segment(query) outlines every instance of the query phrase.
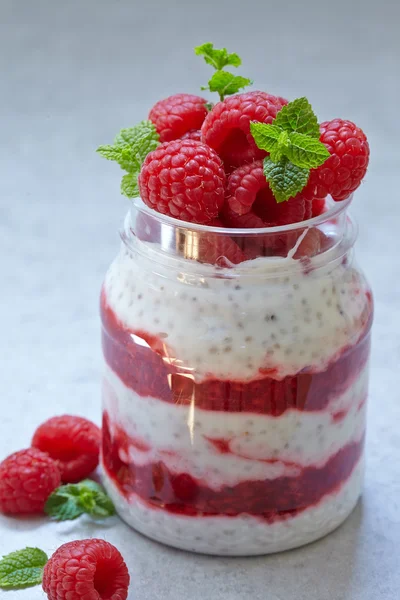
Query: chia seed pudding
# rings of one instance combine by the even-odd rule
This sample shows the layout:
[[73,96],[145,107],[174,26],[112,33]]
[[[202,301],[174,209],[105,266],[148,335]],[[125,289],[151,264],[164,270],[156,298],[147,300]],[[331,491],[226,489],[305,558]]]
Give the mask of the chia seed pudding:
[[[105,366],[103,388],[103,463],[105,485],[121,516],[133,527],[155,539],[185,549],[214,554],[247,555],[279,551],[310,542],[336,528],[355,507],[362,485],[370,328],[372,316],[372,297],[367,283],[351,257],[355,229],[346,213],[347,203],[335,204],[330,212],[298,226],[297,232],[318,229],[327,238],[326,248],[308,260],[296,259],[293,247],[285,256],[262,257],[228,266],[205,265],[191,255],[182,256],[182,237],[186,240],[209,235],[209,227],[179,223],[150,211],[137,202],[126,221],[121,250],[106,275],[101,297]],[[140,234],[144,216],[154,236]],[[239,244],[242,248],[255,237],[245,232]],[[170,245],[180,235],[180,243]]]

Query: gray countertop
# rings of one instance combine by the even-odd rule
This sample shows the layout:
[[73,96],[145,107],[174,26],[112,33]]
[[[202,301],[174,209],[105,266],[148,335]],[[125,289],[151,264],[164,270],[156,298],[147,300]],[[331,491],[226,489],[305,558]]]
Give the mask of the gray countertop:
[[[0,457],[28,445],[35,426],[51,415],[64,412],[81,414],[100,421],[100,363],[98,296],[103,274],[118,248],[117,232],[128,204],[118,194],[120,173],[93,153],[97,145],[110,142],[120,126],[128,126],[145,117],[150,106],[161,97],[180,91],[196,92],[210,71],[190,50],[196,44],[210,40],[243,54],[244,66],[240,72],[255,79],[256,86],[291,98],[307,94],[322,119],[342,116],[357,121],[368,133],[372,149],[370,173],[355,198],[353,211],[359,222],[358,258],[368,274],[375,293],[376,304],[367,449],[368,461],[364,498],[342,528],[318,543],[279,555],[247,559],[208,558],[165,548],[133,532],[115,518],[101,526],[82,520],[58,525],[39,519],[18,520],[0,517],[0,550],[3,554],[27,545],[39,545],[50,554],[65,540],[100,535],[120,547],[132,574],[131,600],[200,600],[394,600],[399,598],[400,574],[398,563],[400,536],[400,405],[398,396],[400,347],[399,336],[400,273],[398,268],[400,213],[398,173],[400,128],[398,114],[400,91],[398,76],[400,7],[394,0],[272,3],[261,0],[168,1],[42,0],[0,0],[0,100],[1,130],[0,223],[1,297],[0,326],[1,384]],[[8,593],[7,598],[36,600],[44,596],[39,588]]]

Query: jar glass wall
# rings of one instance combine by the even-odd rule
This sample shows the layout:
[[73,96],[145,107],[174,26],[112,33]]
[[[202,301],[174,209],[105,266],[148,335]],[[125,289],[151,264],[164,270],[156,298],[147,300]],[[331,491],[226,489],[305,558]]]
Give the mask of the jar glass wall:
[[106,275],[101,296],[105,366],[103,384],[103,481],[122,518],[137,530],[157,540],[184,549],[213,554],[252,555],[288,549],[313,541],[337,527],[354,508],[362,487],[370,328],[372,319],[372,296],[366,280],[354,261],[352,250],[356,235],[354,223],[346,213],[350,200],[340,203],[328,202],[328,212],[307,222],[267,229],[233,230],[183,223],[154,212],[137,201],[126,219],[120,252]]

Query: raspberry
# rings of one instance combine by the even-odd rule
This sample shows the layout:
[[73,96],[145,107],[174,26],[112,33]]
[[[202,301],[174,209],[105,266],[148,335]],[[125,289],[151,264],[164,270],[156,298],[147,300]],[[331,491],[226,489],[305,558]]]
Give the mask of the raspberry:
[[49,600],[127,600],[130,578],[128,570],[121,553],[112,545],[104,540],[94,538],[70,542],[63,545],[54,553],[44,568],[43,581],[43,589]]
[[201,130],[190,130],[181,137],[181,139],[188,139],[198,141],[200,142],[201,140]]
[[294,258],[310,258],[316,255],[320,251],[321,247],[322,239],[324,234],[315,228],[310,228],[307,232],[298,247],[294,255]]
[[285,225],[291,223],[302,221],[305,216],[305,199],[299,194],[285,202],[277,203],[270,189],[263,172],[263,165],[261,160],[240,167],[231,173],[228,180],[227,190],[228,202],[230,209],[239,215],[243,215],[251,211],[262,220],[265,226],[270,226]]
[[364,132],[352,122],[338,119],[320,124],[320,141],[324,143],[332,156],[325,163],[311,172],[310,179],[306,189],[310,191],[313,198],[323,198],[329,194],[338,201],[348,198],[359,186],[367,170],[369,159],[369,145]]
[[176,94],[160,101],[156,103],[149,113],[149,120],[153,122],[160,136],[160,141],[165,142],[180,138],[185,134],[191,130],[199,130],[208,112],[206,106],[207,100],[197,96],[189,94]]
[[317,198],[312,201],[312,217],[315,217],[321,215],[325,210],[325,199],[319,199]]
[[223,102],[218,103],[208,114],[202,126],[202,140],[218,152],[229,171],[233,168],[265,156],[266,152],[258,148],[250,132],[250,122],[255,121],[271,124],[277,113],[287,101],[264,92],[256,91],[248,93],[240,94],[226,98]]
[[265,228],[265,222],[253,212],[251,211],[243,215],[239,215],[230,208],[228,204],[226,204],[223,209],[221,216],[223,222],[225,226],[235,228],[251,229],[252,228]]
[[32,446],[48,453],[58,464],[61,474],[62,482],[67,483],[72,483],[80,481],[92,473],[98,464],[101,435],[100,429],[90,421],[81,417],[64,415],[51,418],[38,427],[33,437]]
[[6,514],[27,514],[42,513],[46,502],[49,496],[61,483],[60,471],[56,463],[46,454],[34,448],[30,448],[12,454],[0,464],[0,511]]
[[318,172],[321,167],[311,170],[308,182],[305,188],[301,192],[302,196],[307,199],[311,201],[315,199],[325,199],[328,193],[327,189],[325,185],[321,185],[319,178]]
[[[195,248],[198,255],[198,260],[203,263],[213,264],[222,267],[228,267],[232,264],[238,264],[246,260],[246,257],[232,238],[224,233],[206,233],[200,232]],[[214,219],[210,225],[217,227],[225,227],[224,223],[218,219]]]
[[187,139],[188,140],[177,140],[160,145],[157,149],[148,154],[143,164],[139,177],[139,184],[142,200],[150,207],[161,213],[186,221],[201,223],[209,223],[217,216],[224,202],[224,193],[225,175],[221,160],[215,152],[205,144]]
[[[304,213],[303,220],[307,220],[313,217],[313,201],[308,199],[304,198]],[[318,202],[320,202],[319,199]]]
[[[246,259],[253,259],[262,256],[269,256],[273,255],[284,256],[295,244],[297,237],[295,232],[283,232],[275,234],[270,233],[260,234],[254,236],[235,238]],[[239,215],[232,211],[226,203],[221,216],[225,225],[229,227],[249,229],[258,228],[265,228],[268,226],[263,219],[252,211],[243,215]]]

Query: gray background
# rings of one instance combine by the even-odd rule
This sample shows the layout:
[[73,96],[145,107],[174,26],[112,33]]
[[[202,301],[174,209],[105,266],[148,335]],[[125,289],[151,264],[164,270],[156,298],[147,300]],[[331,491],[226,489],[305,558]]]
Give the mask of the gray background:
[[[114,520],[99,528],[83,520],[62,525],[49,524],[43,519],[28,520],[0,519],[0,549],[2,553],[35,543],[50,553],[65,540],[96,535],[107,538],[122,550],[132,574],[130,599],[259,600],[393,600],[399,598],[400,574],[397,563],[400,539],[400,450],[398,385],[399,339],[399,173],[399,36],[400,8],[395,0],[373,2],[353,0],[286,2],[219,0],[197,2],[170,0],[127,1],[81,0],[0,0],[0,219],[1,303],[0,320],[1,386],[0,457],[27,445],[37,423],[58,412],[79,413],[100,421],[99,372],[100,364],[98,298],[102,277],[118,246],[117,231],[128,204],[119,194],[119,170],[93,153],[98,144],[110,142],[117,131],[142,119],[157,99],[179,91],[197,92],[211,71],[191,52],[194,45],[211,40],[243,55],[241,74],[252,77],[257,87],[292,98],[307,94],[321,119],[343,116],[356,121],[367,131],[372,149],[370,172],[352,207],[360,225],[357,253],[372,283],[376,299],[366,488],[364,498],[346,524],[331,536],[304,549],[270,557],[247,559],[219,559],[190,555],[154,544]],[[8,594],[7,599],[41,599],[40,588]]]

